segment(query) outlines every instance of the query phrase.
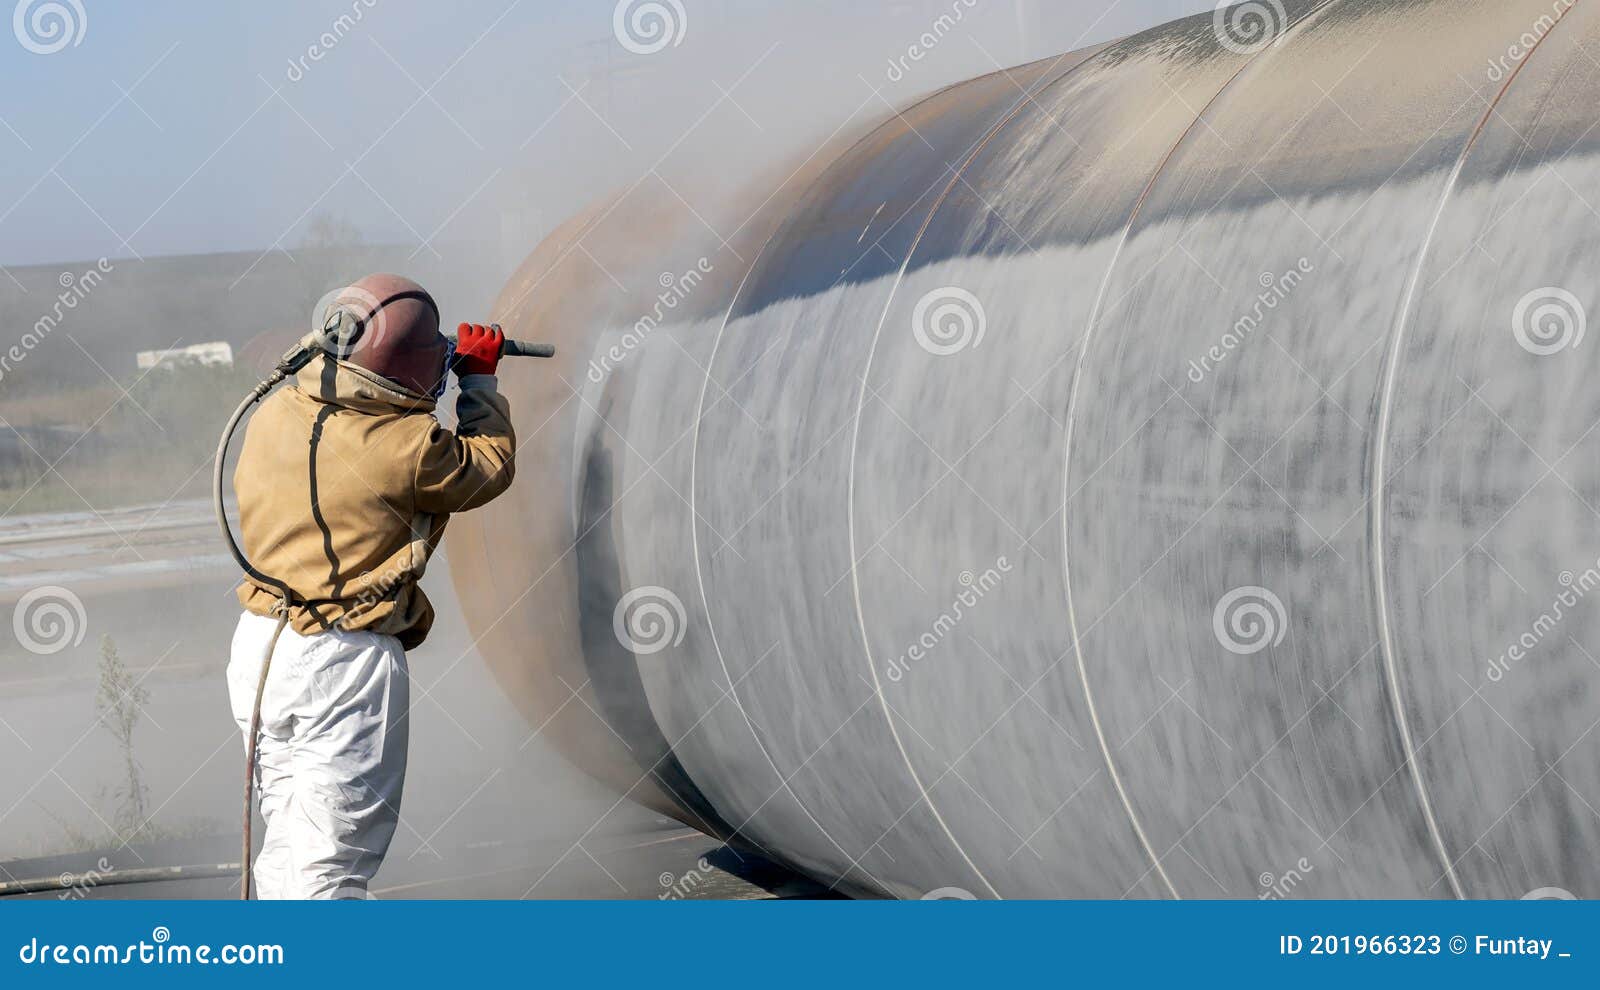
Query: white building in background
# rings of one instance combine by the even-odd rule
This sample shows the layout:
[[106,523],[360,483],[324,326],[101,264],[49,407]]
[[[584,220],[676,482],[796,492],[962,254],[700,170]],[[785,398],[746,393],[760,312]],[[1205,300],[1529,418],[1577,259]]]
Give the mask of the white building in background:
[[137,368],[142,371],[153,369],[159,366],[169,368],[200,366],[213,367],[231,367],[234,362],[232,347],[226,342],[211,342],[178,348],[137,352]]

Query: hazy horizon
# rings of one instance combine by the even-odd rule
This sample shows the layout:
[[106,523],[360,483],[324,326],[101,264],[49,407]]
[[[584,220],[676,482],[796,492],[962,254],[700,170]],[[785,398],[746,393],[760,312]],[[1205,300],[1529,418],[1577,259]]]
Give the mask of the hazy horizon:
[[[642,55],[619,43],[613,5],[563,0],[465,0],[446,9],[402,0],[315,0],[289,10],[180,2],[131,8],[83,0],[84,17],[55,35],[6,42],[0,65],[0,200],[0,266],[15,267],[99,258],[179,256],[294,248],[318,214],[346,219],[370,243],[404,244],[432,252],[444,241],[516,239],[526,245],[590,200],[651,172],[690,186],[710,170],[734,176],[817,143],[838,126],[886,112],[950,82],[1077,48],[1213,6],[1203,0],[895,0],[867,8],[837,0],[796,4],[688,0],[677,44]],[[914,58],[907,55],[929,33],[939,42]]]

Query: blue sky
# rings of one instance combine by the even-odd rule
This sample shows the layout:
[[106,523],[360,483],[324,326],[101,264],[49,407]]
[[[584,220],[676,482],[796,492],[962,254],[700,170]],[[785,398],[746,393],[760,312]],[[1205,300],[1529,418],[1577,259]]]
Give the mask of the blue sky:
[[[416,244],[480,237],[518,211],[545,228],[651,166],[685,175],[743,167],[816,140],[873,97],[899,104],[944,83],[1146,27],[1212,5],[1204,0],[813,0],[809,2],[680,0],[685,18],[680,44],[650,55],[626,51],[613,29],[614,0],[307,0],[291,3],[77,0],[83,11],[77,44],[39,55],[0,35],[0,266],[98,257],[254,250],[299,243],[311,218],[324,214],[349,220],[370,240]],[[960,5],[964,21],[908,78],[891,84],[882,70],[942,13]],[[337,40],[319,61],[306,56],[325,32]],[[53,0],[0,0],[27,14]]]

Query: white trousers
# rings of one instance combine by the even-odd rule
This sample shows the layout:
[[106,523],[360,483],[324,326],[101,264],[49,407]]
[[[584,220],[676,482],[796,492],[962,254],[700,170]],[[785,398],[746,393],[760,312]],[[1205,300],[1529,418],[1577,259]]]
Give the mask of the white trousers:
[[[405,653],[396,638],[364,632],[327,632],[304,637],[286,627],[275,649],[263,698],[256,786],[266,827],[264,844],[254,866],[257,894],[262,899],[363,898],[388,849],[398,822],[408,749],[409,675]],[[227,674],[233,717],[243,733],[248,734],[263,654],[277,624],[276,620],[244,613],[236,630]]]

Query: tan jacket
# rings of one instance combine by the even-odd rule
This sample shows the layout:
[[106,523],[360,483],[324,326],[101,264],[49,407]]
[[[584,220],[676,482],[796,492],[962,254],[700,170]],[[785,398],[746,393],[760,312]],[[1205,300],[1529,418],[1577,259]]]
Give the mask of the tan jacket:
[[[433,623],[433,609],[417,584],[452,512],[480,507],[505,491],[513,480],[515,441],[507,401],[495,391],[493,377],[467,377],[457,402],[458,432],[445,430],[434,417],[435,402],[351,364],[319,355],[287,386],[268,398],[250,421],[234,478],[246,555],[259,572],[287,583],[298,598],[291,608],[291,627],[305,635],[334,628],[395,635],[408,650],[422,643]],[[237,591],[242,606],[257,615],[272,615],[279,592],[248,577]]]

